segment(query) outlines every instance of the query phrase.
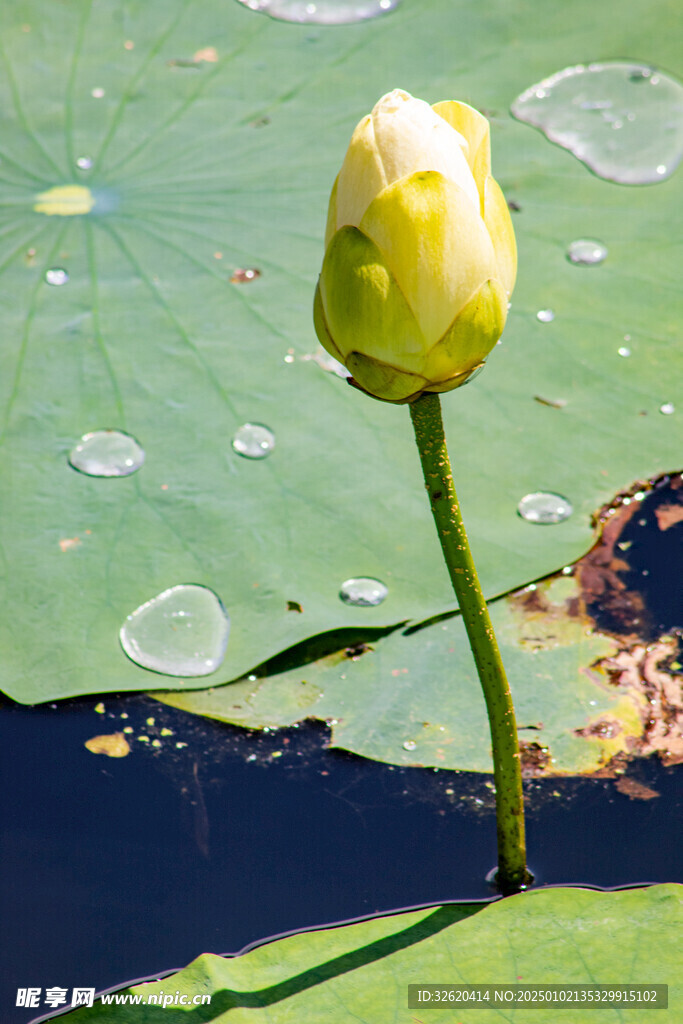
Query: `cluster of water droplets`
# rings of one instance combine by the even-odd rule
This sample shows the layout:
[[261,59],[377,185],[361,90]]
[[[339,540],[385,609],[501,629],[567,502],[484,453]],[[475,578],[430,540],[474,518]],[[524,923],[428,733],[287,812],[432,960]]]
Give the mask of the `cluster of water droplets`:
[[304,24],[341,25],[375,18],[390,12],[398,6],[401,0],[237,0],[251,10],[266,14],[275,19]]
[[216,671],[224,660],[230,629],[230,619],[218,596],[207,587],[197,584],[181,584],[166,590],[140,606],[127,617],[120,631],[120,642],[128,657],[142,667],[156,672],[179,677],[206,676]]
[[647,65],[629,61],[606,61],[568,67],[529,88],[512,103],[511,111],[517,119],[539,128],[547,138],[570,151],[600,177],[622,184],[637,185],[661,182],[672,175],[683,156],[683,85],[672,77]]

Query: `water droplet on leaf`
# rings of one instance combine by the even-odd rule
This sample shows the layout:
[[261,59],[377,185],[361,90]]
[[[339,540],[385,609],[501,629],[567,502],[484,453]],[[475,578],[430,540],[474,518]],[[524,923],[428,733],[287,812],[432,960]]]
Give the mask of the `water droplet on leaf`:
[[97,477],[121,477],[128,476],[140,469],[144,462],[145,452],[134,437],[124,432],[115,430],[98,430],[84,435],[68,456],[68,461],[73,468],[87,475]]
[[577,265],[588,266],[598,265],[604,261],[608,254],[607,247],[599,241],[587,239],[578,239],[570,243],[567,252],[567,257],[569,261]]
[[261,424],[247,423],[238,429],[232,441],[232,446],[235,452],[248,459],[262,459],[266,457],[273,451],[275,444],[275,436],[269,428]]
[[537,524],[556,524],[565,520],[573,513],[573,508],[570,502],[564,497],[556,493],[539,491],[527,494],[521,499],[518,505],[518,513],[526,521]]
[[388,594],[388,589],[385,584],[375,578],[360,577],[347,579],[340,587],[339,597],[345,604],[357,606],[377,606],[385,600]]
[[143,668],[164,674],[180,677],[206,676],[216,671],[224,659],[230,628],[229,617],[218,596],[207,587],[196,584],[181,584],[168,589],[140,606],[127,618],[120,630],[120,642],[128,657]]
[[541,130],[549,140],[569,150],[598,176],[617,183],[634,185],[657,183],[672,175],[683,155],[683,85],[671,76],[634,62],[606,61],[568,67],[528,89],[515,100],[511,109],[516,118]]
[[618,349],[618,355],[624,358],[627,358],[631,356],[631,351],[627,346],[623,346]]
[[76,163],[77,167],[82,170],[88,170],[92,168],[93,164],[93,159],[88,156],[82,156],[76,159]]
[[53,286],[62,286],[68,282],[69,278],[68,272],[64,269],[60,268],[51,268],[46,271],[45,276],[46,283]]
[[537,312],[536,316],[539,321],[544,323],[551,322],[555,319],[555,312],[551,309],[544,309]]
[[659,410],[661,414],[667,415],[672,415],[675,411],[675,407],[673,403],[668,402],[661,405]]
[[401,0],[314,0],[241,0],[237,0],[251,10],[266,14],[274,19],[292,22],[334,25],[346,24],[374,18],[387,13],[397,7]]
[[413,751],[417,748],[417,743],[413,740],[406,740],[403,744],[403,748],[407,751]]

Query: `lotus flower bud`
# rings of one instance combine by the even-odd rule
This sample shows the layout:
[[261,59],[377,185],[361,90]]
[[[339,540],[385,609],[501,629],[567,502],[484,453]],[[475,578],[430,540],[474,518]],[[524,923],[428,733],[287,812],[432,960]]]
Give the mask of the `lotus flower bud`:
[[502,333],[516,274],[516,243],[507,204],[490,171],[490,141],[488,120],[468,105],[451,100],[431,106],[398,89],[384,96],[356,128],[330,198],[325,243],[326,249],[314,303],[315,328],[322,346],[350,370],[354,384],[374,397],[391,402],[411,402],[425,392],[444,392],[462,385],[482,363]]

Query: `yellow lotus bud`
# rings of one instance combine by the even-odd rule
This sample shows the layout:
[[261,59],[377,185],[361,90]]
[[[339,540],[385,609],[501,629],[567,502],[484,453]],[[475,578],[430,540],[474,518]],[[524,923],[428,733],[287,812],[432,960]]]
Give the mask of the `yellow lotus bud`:
[[352,373],[354,384],[374,397],[391,402],[411,402],[425,392],[445,392],[463,384],[482,363],[502,333],[516,273],[516,243],[507,204],[490,171],[489,121],[473,108],[452,100],[432,106],[397,89],[379,100],[371,113],[358,124],[331,194],[325,242],[326,250],[315,298],[314,321],[321,344]]

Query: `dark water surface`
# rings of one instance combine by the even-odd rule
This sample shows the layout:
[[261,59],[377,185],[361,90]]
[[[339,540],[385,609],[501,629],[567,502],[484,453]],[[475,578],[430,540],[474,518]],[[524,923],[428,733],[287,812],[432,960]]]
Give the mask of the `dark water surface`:
[[[483,875],[495,863],[496,841],[492,791],[487,776],[427,769],[388,767],[325,748],[328,732],[320,725],[253,736],[137,697],[104,700],[105,713],[96,712],[97,698],[29,709],[9,703],[0,710],[3,827],[0,854],[2,902],[0,1019],[6,1024],[25,1022],[50,1008],[16,1008],[17,987],[105,987],[184,965],[201,952],[225,953],[278,932],[419,904],[490,897]],[[627,776],[660,795],[636,800],[617,790],[613,779],[534,780],[527,783],[529,860],[539,884],[582,883],[606,887],[681,879],[680,774],[654,760],[631,764]],[[84,746],[86,739],[130,727],[131,754],[119,760],[91,753]]]

